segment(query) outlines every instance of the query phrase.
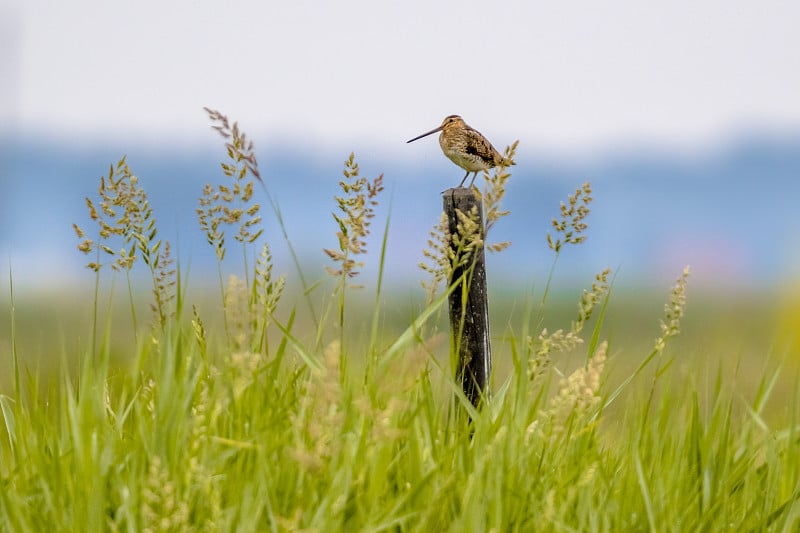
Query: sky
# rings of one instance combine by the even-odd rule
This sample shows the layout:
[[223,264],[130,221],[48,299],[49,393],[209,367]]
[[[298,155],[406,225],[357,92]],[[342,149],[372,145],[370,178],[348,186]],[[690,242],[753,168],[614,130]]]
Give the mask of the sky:
[[409,157],[403,141],[439,124],[444,116],[457,113],[501,146],[519,138],[522,146],[557,152],[588,152],[637,143],[664,143],[682,147],[705,146],[749,128],[791,128],[800,124],[800,3],[742,1],[476,2],[389,1],[287,2],[209,1],[189,0],[118,2],[103,0],[0,0],[0,130],[82,139],[134,139],[153,144],[192,143],[209,138],[202,106],[220,109],[268,142],[305,143],[310,149],[371,145]]

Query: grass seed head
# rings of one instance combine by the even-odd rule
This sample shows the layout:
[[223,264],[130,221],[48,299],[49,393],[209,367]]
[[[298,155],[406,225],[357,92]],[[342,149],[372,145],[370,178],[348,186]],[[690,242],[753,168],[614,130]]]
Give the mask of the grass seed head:
[[253,202],[254,183],[250,176],[262,182],[253,144],[235,122],[231,126],[228,118],[218,111],[204,108],[212,122],[212,127],[227,141],[225,145],[228,161],[221,163],[222,173],[233,181],[229,184],[205,185],[199,199],[199,206],[196,211],[201,230],[206,234],[207,241],[215,250],[218,262],[222,262],[225,256],[225,231],[222,225],[239,226],[233,238],[243,244],[252,244],[264,233],[261,227],[260,205]]
[[680,334],[680,323],[684,313],[686,302],[686,290],[690,273],[690,267],[686,266],[670,292],[670,302],[665,305],[665,312],[664,317],[660,322],[662,335],[655,340],[655,350],[662,351],[665,347],[669,339]]
[[441,284],[451,277],[452,266],[450,242],[451,238],[448,229],[448,222],[446,213],[442,212],[438,223],[429,231],[428,247],[423,250],[423,255],[429,262],[419,262],[419,268],[430,274],[430,281],[422,281],[422,286],[426,291],[428,304],[432,303]]
[[[514,157],[519,141],[515,141],[512,145],[506,148],[501,164],[493,168],[493,172],[484,171],[485,187],[481,195],[484,206],[485,216],[485,235],[487,235],[499,220],[510,214],[510,210],[502,210],[501,204],[506,192],[506,186],[511,174],[507,171],[507,167],[514,164]],[[488,244],[486,248],[491,252],[501,252],[512,244],[509,240],[503,242]]]
[[551,400],[549,407],[546,413],[553,428],[557,433],[565,429],[565,425],[570,418],[574,420],[587,414],[599,404],[601,379],[606,360],[607,342],[603,341],[586,365],[578,368],[569,375],[560,380],[558,392]]
[[324,253],[338,266],[334,267],[326,266],[326,271],[331,275],[339,278],[342,286],[346,285],[346,280],[357,276],[364,263],[355,259],[355,257],[366,253],[366,238],[369,234],[371,221],[375,215],[375,208],[378,204],[378,195],[383,189],[383,174],[371,181],[359,175],[359,167],[352,152],[344,165],[343,178],[339,183],[343,196],[334,196],[340,213],[332,213],[339,229],[337,233],[338,249],[323,249]]
[[568,196],[567,203],[562,202],[560,209],[560,218],[552,218],[552,226],[558,236],[554,239],[548,231],[547,238],[548,246],[558,254],[565,244],[579,244],[585,241],[586,237],[583,233],[589,226],[584,222],[590,212],[589,205],[593,200],[590,182],[586,182],[576,189],[575,193]]

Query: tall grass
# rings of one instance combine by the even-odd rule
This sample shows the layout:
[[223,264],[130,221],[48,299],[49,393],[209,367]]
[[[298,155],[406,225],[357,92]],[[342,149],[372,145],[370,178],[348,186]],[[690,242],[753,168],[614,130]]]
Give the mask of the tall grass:
[[[185,291],[180,271],[156,236],[156,225],[144,191],[123,158],[100,183],[99,200],[87,200],[91,220],[98,221],[97,238],[75,226],[96,277],[109,272],[103,260],[127,273],[140,260],[148,267],[153,283],[152,320],[146,329],[129,290],[131,328],[139,333],[135,346],[118,346],[95,314],[93,340],[79,353],[64,353],[58,376],[52,381],[25,367],[22,355],[13,350],[14,389],[0,396],[0,529],[7,531],[675,531],[791,531],[800,526],[800,464],[797,451],[798,397],[792,397],[789,424],[772,428],[762,415],[779,373],[765,374],[755,396],[744,399],[721,375],[707,391],[675,374],[668,343],[679,333],[686,300],[688,269],[679,276],[665,306],[660,333],[634,370],[614,385],[607,380],[607,367],[618,354],[604,335],[604,321],[614,273],[604,268],[579,298],[574,320],[553,332],[542,327],[547,288],[539,298],[528,298],[494,349],[510,355],[511,372],[498,377],[482,411],[471,408],[447,364],[448,344],[432,322],[448,298],[441,285],[451,267],[447,245],[457,238],[475,247],[476,240],[434,229],[428,253],[428,303],[417,311],[401,334],[389,338],[382,330],[381,280],[373,290],[376,295],[366,340],[347,322],[348,294],[358,290],[354,279],[369,236],[371,214],[381,207],[381,180],[361,178],[353,155],[347,160],[330,235],[337,246],[320,254],[331,259],[331,279],[301,285],[305,311],[287,302],[284,277],[275,275],[268,245],[258,245],[262,224],[252,185],[259,176],[251,144],[220,112],[208,112],[230,135],[222,183],[203,188],[197,220],[217,258],[224,327],[213,330]],[[564,204],[547,239],[556,260],[585,237],[592,189],[585,183]],[[487,177],[483,195],[491,225],[507,213],[500,208],[506,168]],[[245,259],[243,273],[226,272],[227,229],[234,228]],[[314,315],[312,332],[296,328],[297,316]],[[388,220],[379,239],[381,259],[390,243]],[[470,410],[471,428],[453,414],[454,408]],[[313,290],[327,293],[321,307],[307,295]],[[96,310],[101,300],[99,280],[91,300]],[[11,339],[16,333],[12,280]],[[570,353],[582,356],[573,368],[567,367]],[[110,355],[125,352],[122,364]],[[110,195],[109,182],[123,194]]]

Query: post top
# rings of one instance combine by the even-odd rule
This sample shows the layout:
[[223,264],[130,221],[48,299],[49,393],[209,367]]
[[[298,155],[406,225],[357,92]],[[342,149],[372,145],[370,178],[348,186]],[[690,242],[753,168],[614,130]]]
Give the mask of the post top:
[[444,196],[459,197],[459,198],[468,197],[478,197],[477,192],[474,188],[461,187],[457,187],[444,190],[441,194]]

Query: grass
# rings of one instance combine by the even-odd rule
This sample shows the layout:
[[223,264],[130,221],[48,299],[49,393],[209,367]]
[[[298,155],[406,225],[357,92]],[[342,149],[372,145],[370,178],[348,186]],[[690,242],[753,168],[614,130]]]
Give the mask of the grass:
[[[187,292],[185,274],[167,252],[145,194],[124,160],[112,167],[98,198],[87,202],[97,235],[75,227],[96,278],[91,322],[64,341],[56,371],[37,370],[17,322],[27,305],[10,300],[9,377],[0,396],[0,529],[11,531],[562,531],[792,531],[800,527],[797,382],[790,377],[791,362],[776,358],[754,377],[745,356],[720,353],[704,365],[686,363],[688,357],[707,356],[699,342],[711,324],[684,318],[688,272],[678,277],[661,317],[654,316],[640,345],[627,340],[630,331],[640,329],[641,313],[617,317],[611,296],[614,273],[604,270],[563,314],[547,289],[503,307],[514,311],[494,322],[495,375],[491,394],[480,412],[466,401],[453,377],[450,337],[441,325],[446,298],[440,287],[456,257],[446,257],[450,237],[434,231],[425,269],[427,300],[400,318],[380,280],[374,288],[357,288],[360,259],[370,245],[370,214],[380,207],[380,179],[363,179],[352,156],[348,159],[332,227],[331,278],[310,284],[297,261],[293,284],[274,274],[268,246],[257,247],[261,221],[253,187],[259,174],[251,143],[219,113],[208,111],[226,140],[225,183],[204,187],[197,218],[219,263],[219,318]],[[548,238],[555,259],[585,238],[592,190],[585,184],[565,202]],[[152,278],[150,323],[146,326],[139,290],[131,286],[130,269],[141,260]],[[238,277],[225,271],[226,232],[233,232],[248,265]],[[112,264],[125,277],[128,303],[106,299],[103,279]],[[497,223],[505,168],[488,177],[484,197]],[[287,246],[292,246],[275,202],[270,199]],[[379,244],[381,258],[388,244],[388,221]],[[457,238],[471,248],[478,242],[473,234]],[[678,332],[698,331],[687,346]],[[124,309],[103,322],[112,307]],[[781,417],[769,412],[780,404]]]

